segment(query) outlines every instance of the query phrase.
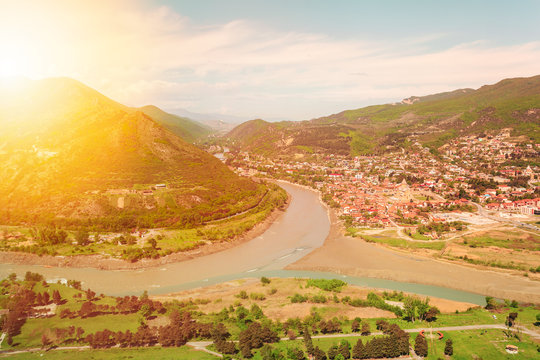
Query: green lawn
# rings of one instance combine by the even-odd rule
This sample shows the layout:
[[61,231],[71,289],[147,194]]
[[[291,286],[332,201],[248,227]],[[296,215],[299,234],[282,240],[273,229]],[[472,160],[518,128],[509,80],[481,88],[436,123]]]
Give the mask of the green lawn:
[[[444,340],[432,339],[428,339],[428,345],[429,353],[427,359],[435,359],[444,358],[444,350],[446,338],[452,339],[453,342],[454,354],[451,359],[461,360],[482,359],[496,360],[499,359],[532,359],[538,357],[537,346],[527,335],[522,335],[522,341],[520,342],[514,338],[507,338],[501,330],[491,329],[493,330],[477,330],[444,332]],[[342,339],[348,340],[352,348],[360,337],[364,343],[374,337],[372,336],[355,336],[353,337],[343,337],[316,339],[312,339],[313,345],[317,346],[326,352],[333,344],[338,345]],[[282,341],[272,346],[283,351],[289,348],[299,348],[305,351],[302,339],[293,341]],[[511,355],[505,352],[505,346],[509,344],[515,345],[519,347],[520,351],[517,355]],[[253,360],[261,360],[262,358],[258,350],[254,352]],[[414,346],[414,340],[418,334],[413,332],[410,336],[410,343]]]
[[21,334],[14,337],[14,343],[21,344],[16,348],[21,348],[41,346],[41,336],[47,329],[58,328],[66,328],[70,326],[81,327],[85,330],[85,335],[106,329],[113,331],[123,331],[130,330],[135,333],[139,325],[138,321],[139,315],[135,313],[126,315],[107,315],[94,317],[83,319],[79,318],[71,319],[62,319],[58,316],[42,319],[28,319],[21,330]]
[[75,359],[79,360],[116,359],[121,359],[140,360],[144,359],[152,360],[156,359],[165,360],[190,359],[191,360],[213,360],[218,358],[210,354],[201,351],[197,351],[187,346],[177,348],[159,348],[161,347],[149,348],[117,349],[70,351],[63,351],[63,350],[21,354],[11,356],[8,358],[16,360],[36,359],[67,360]]
[[411,233],[411,237],[416,240],[431,240],[431,237],[426,236],[422,234],[416,232],[412,234]]
[[[506,232],[504,233],[498,232],[490,233],[480,236],[468,236],[464,237],[464,244],[473,247],[486,247],[493,246],[502,248],[517,249],[523,249],[535,251],[540,251],[540,236],[532,234],[519,233],[513,232]],[[528,235],[528,238],[524,239],[522,235]]]
[[409,241],[399,238],[394,238],[375,235],[360,235],[363,239],[369,242],[372,242],[384,244],[394,247],[406,249],[421,249],[441,250],[444,246],[446,242],[440,241],[429,241],[423,242]]
[[[522,343],[514,338],[509,339],[504,335],[502,330],[473,330],[469,331],[446,332],[445,337],[453,340],[454,354],[451,359],[459,360],[482,359],[496,360],[499,359],[531,359],[538,358],[537,346],[527,335],[522,335]],[[436,359],[444,357],[444,351],[445,341],[429,340],[428,345],[429,353],[427,359]],[[509,344],[519,346],[519,353],[514,355],[506,353],[505,348]]]

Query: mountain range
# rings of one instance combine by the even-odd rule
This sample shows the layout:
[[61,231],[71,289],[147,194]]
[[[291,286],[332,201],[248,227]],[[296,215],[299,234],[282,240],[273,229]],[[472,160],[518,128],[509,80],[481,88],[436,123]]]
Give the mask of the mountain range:
[[452,139],[465,135],[497,132],[503,129],[511,129],[512,134],[524,141],[540,143],[540,76],[506,79],[492,85],[487,85],[475,90],[471,89],[460,89],[448,92],[420,97],[415,96],[404,99],[401,103],[370,106],[353,110],[348,110],[335,114],[307,121],[270,123],[262,120],[251,120],[236,127],[225,136],[238,148],[268,155],[321,152],[356,155],[363,154],[371,154],[403,149],[417,142],[436,151],[440,147]]
[[[5,223],[40,220],[79,223],[89,218],[100,218],[103,225],[124,216],[126,224],[132,225],[146,216],[150,226],[190,221],[200,222],[208,218],[235,213],[251,206],[265,193],[265,186],[237,176],[216,158],[186,141],[208,133],[209,129],[197,123],[166,113],[155,107],[131,108],[118,103],[77,81],[65,77],[21,82],[17,86],[0,90],[0,125],[3,130],[0,136],[0,219]],[[151,189],[161,183],[166,189],[157,192]],[[118,203],[118,196],[110,194],[122,194],[122,201]]]

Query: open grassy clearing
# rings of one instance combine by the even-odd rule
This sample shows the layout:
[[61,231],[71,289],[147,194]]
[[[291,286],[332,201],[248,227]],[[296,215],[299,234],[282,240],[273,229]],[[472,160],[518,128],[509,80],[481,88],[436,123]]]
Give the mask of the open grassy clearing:
[[[537,346],[527,335],[523,334],[521,342],[514,338],[509,338],[503,334],[503,330],[475,330],[447,332],[447,338],[451,338],[453,342],[454,354],[451,359],[461,360],[480,359],[533,359],[538,357]],[[425,359],[431,359],[435,360],[444,356],[444,351],[445,341],[429,340],[428,345],[429,356]],[[505,347],[509,344],[519,346],[519,353],[514,355],[509,354],[505,351]]]
[[419,249],[440,250],[444,247],[445,243],[444,241],[427,241],[423,242],[413,241],[408,241],[400,238],[388,237],[381,235],[358,235],[363,239],[368,242],[381,244],[386,245],[397,248],[404,249]]
[[540,263],[540,235],[527,231],[506,226],[495,229],[484,229],[454,240],[448,244],[445,250],[444,256],[450,259],[480,265],[506,269],[521,270],[531,278],[540,279],[536,270]]
[[118,349],[88,350],[74,350],[42,351],[34,353],[29,353],[13,355],[9,356],[9,359],[22,360],[39,359],[62,360],[70,359],[85,360],[93,360],[98,359],[106,360],[111,359],[150,360],[154,359],[167,360],[187,359],[194,360],[209,360],[218,359],[217,357],[207,353],[193,349],[188,346],[184,346],[179,348],[160,348],[162,347],[146,348]]
[[[462,360],[479,359],[532,359],[537,357],[537,345],[526,335],[522,335],[521,342],[512,337],[508,338],[501,329],[488,330],[445,331],[443,340],[433,339],[428,338],[428,356],[426,359],[437,359],[444,358],[444,349],[446,339],[452,339],[454,352],[452,359]],[[355,336],[312,339],[313,345],[320,348],[326,352],[334,345],[339,345],[342,340],[348,341],[353,348],[359,338],[364,343],[376,336]],[[296,348],[305,350],[304,342],[301,339],[292,341],[282,341],[271,346],[284,352],[289,348]],[[505,346],[509,344],[519,346],[519,353],[515,355],[508,354],[505,350]],[[253,360],[263,360],[259,349],[254,355]],[[410,333],[410,344],[414,345],[414,340],[418,333]]]
[[463,244],[472,247],[489,247],[491,246],[510,249],[517,249],[535,251],[540,251],[540,235],[524,231],[517,231],[512,228],[506,228],[508,229],[490,230],[476,233],[473,235],[463,237]]

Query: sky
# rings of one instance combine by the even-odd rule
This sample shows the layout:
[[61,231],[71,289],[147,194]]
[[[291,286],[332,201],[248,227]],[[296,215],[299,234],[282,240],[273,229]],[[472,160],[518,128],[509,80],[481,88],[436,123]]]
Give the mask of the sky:
[[304,120],[370,105],[394,102],[413,95],[425,95],[467,87],[475,88],[511,77],[540,75],[540,0],[504,1],[437,1],[255,0],[162,0],[101,0],[89,1],[67,0],[0,0],[0,77],[28,77],[33,79],[62,76],[75,78],[119,102],[132,106],[155,105],[171,112],[186,109],[193,112],[232,115],[245,119],[260,118],[271,120]]

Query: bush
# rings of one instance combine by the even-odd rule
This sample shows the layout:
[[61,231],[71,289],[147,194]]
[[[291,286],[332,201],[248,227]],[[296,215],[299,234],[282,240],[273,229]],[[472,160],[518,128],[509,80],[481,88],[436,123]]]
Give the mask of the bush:
[[248,295],[246,291],[245,290],[241,290],[243,291],[239,291],[241,292],[235,296],[238,298],[243,299],[248,299]]
[[327,302],[327,298],[323,294],[319,294],[317,295],[313,295],[311,299],[312,302],[317,303],[325,303]]
[[261,301],[266,299],[264,294],[260,293],[250,293],[250,299],[254,300],[258,300]]
[[308,299],[307,297],[297,293],[290,297],[291,303],[302,303],[308,301]]
[[324,279],[309,279],[307,282],[306,287],[311,287],[311,286],[319,288],[325,291],[327,291],[340,292],[343,286],[347,285],[344,281],[336,279],[330,279],[332,280]]
[[446,342],[444,350],[444,354],[448,356],[454,355],[453,354],[453,343],[451,339],[447,339]]

